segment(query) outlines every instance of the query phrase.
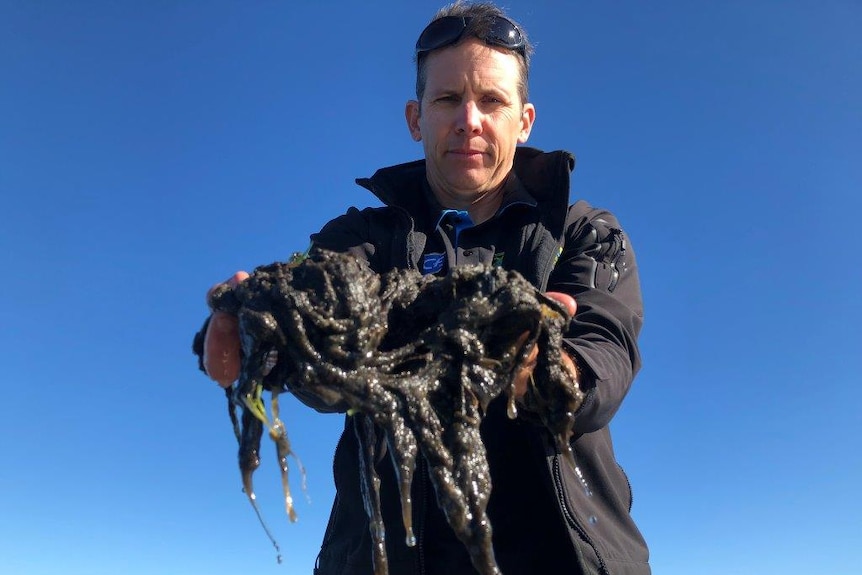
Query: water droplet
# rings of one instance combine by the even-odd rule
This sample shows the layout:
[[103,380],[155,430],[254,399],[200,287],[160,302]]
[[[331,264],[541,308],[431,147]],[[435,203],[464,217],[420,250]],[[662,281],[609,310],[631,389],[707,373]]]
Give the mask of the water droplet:
[[515,401],[514,393],[511,393],[508,399],[507,408],[507,414],[509,419],[513,419],[517,418],[518,412],[517,407]]

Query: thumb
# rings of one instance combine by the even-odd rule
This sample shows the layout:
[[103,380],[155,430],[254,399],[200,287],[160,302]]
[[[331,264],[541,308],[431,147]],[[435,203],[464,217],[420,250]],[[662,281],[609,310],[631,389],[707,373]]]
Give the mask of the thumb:
[[570,318],[574,316],[577,310],[577,304],[575,300],[571,295],[560,292],[547,292],[545,295],[549,298],[561,303],[565,308]]

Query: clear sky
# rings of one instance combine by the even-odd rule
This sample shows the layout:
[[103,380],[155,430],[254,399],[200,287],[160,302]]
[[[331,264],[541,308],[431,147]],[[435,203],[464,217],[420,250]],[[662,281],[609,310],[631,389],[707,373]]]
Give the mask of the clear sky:
[[[282,510],[275,456],[269,445],[256,479],[259,501],[286,559],[281,567],[241,490],[233,437],[221,392],[198,371],[189,344],[207,312],[203,294],[214,281],[306,248],[309,234],[349,207],[376,204],[352,179],[422,155],[405,128],[402,109],[413,88],[412,46],[438,2],[44,1],[0,0],[0,263],[7,278],[0,289],[0,382],[5,407],[0,423],[0,573],[17,575],[310,574],[333,499],[331,459],[342,418],[318,414],[291,400],[286,407],[287,430],[308,471],[308,500],[298,498],[299,523],[289,524]],[[862,5],[858,0],[510,1],[504,4],[537,43],[530,91],[538,116],[530,145],[576,153],[573,195],[616,212],[637,250],[647,311],[641,342],[645,365],[613,425],[617,454],[634,487],[634,515],[650,545],[656,575],[860,574],[862,451],[860,213],[862,209]]]

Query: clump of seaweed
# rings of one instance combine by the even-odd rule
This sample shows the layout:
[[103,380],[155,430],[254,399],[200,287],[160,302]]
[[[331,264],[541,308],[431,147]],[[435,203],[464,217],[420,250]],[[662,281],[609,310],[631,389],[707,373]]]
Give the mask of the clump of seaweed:
[[[257,513],[251,475],[259,465],[259,448],[264,426],[276,443],[288,516],[296,520],[287,479],[287,458],[292,452],[278,412],[278,396],[285,390],[349,412],[360,447],[362,489],[372,537],[375,575],[388,573],[378,479],[373,463],[382,447],[376,436],[383,434],[399,478],[403,517],[408,545],[414,545],[410,490],[418,456],[425,458],[437,498],[453,530],[466,547],[476,570],[485,575],[499,574],[491,544],[492,530],[486,511],[492,482],[479,427],[490,400],[506,393],[511,417],[518,416],[512,377],[532,346],[538,344],[539,354],[530,385],[518,404],[555,436],[560,452],[572,456],[568,444],[575,412],[584,398],[575,381],[563,370],[561,356],[562,333],[569,320],[562,305],[539,292],[518,273],[495,267],[458,267],[442,277],[422,276],[413,270],[396,270],[380,275],[350,255],[320,251],[310,258],[262,266],[237,287],[221,286],[210,294],[211,309],[238,315],[242,347],[241,376],[228,393],[231,418],[239,444],[239,460],[244,489]],[[262,392],[270,391],[272,420],[266,414]],[[195,351],[202,354],[202,332],[195,337]]]

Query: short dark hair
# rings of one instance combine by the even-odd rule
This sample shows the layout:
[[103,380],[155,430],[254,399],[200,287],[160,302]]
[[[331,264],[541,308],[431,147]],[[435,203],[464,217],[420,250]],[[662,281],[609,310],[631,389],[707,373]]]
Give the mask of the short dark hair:
[[[528,84],[530,59],[533,49],[522,26],[510,18],[498,7],[492,3],[488,2],[469,3],[459,0],[439,10],[431,20],[433,22],[441,18],[450,16],[470,18],[462,36],[455,45],[470,37],[482,39],[487,36],[492,20],[497,17],[503,17],[509,20],[519,28],[524,41],[523,52],[516,50],[510,50],[518,59],[519,69],[518,92],[522,105],[528,102],[529,94]],[[424,94],[427,78],[426,60],[431,51],[417,54],[415,58],[417,68],[416,83],[416,95],[420,105]]]

